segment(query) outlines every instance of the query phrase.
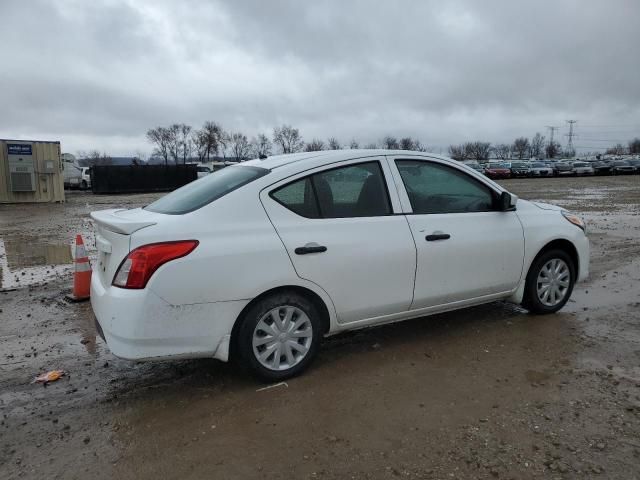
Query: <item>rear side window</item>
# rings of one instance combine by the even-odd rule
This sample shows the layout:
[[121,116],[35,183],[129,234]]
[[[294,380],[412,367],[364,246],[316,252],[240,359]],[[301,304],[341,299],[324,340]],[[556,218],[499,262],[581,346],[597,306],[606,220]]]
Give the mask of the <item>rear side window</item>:
[[319,218],[320,216],[316,198],[310,176],[287,185],[273,192],[271,195],[277,202],[301,216],[309,218]]
[[228,167],[206,176],[199,180],[190,183],[162,197],[144,208],[149,211],[166,214],[183,214],[196,210],[270,172],[265,168],[247,166],[238,166],[236,167]]
[[285,207],[297,214],[308,218],[342,218],[384,216],[392,213],[386,183],[379,162],[375,161],[336,168],[318,173],[293,182],[278,189],[271,193],[272,198]]
[[453,168],[432,162],[409,160],[397,160],[396,164],[402,179],[414,213],[419,214],[430,214],[476,212],[493,211],[494,195],[490,188],[477,181],[465,173]]

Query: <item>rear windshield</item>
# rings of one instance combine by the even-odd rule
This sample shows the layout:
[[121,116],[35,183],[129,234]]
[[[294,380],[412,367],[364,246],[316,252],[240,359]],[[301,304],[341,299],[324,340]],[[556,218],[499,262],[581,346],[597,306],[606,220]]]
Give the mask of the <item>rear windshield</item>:
[[533,166],[535,168],[546,168],[546,165],[542,163],[533,163],[532,167]]
[[585,163],[579,162],[574,163],[574,166],[577,167],[585,167],[589,166]]
[[225,168],[190,183],[170,193],[147,206],[143,208],[153,212],[167,214],[184,214],[198,209],[270,172],[268,169],[250,166],[235,166]]

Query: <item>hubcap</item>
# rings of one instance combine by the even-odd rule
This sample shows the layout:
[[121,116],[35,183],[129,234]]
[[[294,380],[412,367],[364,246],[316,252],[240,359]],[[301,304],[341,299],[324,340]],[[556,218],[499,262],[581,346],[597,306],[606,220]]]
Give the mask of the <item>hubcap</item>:
[[537,280],[537,292],[538,298],[543,305],[550,307],[555,306],[562,302],[567,294],[570,284],[570,270],[567,264],[562,259],[552,259],[545,264],[540,271]]
[[287,305],[274,308],[265,314],[258,322],[253,334],[253,350],[255,357],[261,365],[271,370],[286,370],[292,368],[303,360],[310,348],[313,336],[312,324],[308,316],[299,308]]

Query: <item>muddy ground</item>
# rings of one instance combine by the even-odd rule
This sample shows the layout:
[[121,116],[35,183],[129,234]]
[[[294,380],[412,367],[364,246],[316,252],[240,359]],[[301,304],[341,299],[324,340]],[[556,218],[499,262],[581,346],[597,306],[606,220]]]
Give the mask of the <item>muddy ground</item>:
[[[92,239],[87,214],[94,209],[147,204],[155,195],[105,196],[71,192],[65,205],[0,205],[0,264],[3,270],[0,304],[0,478],[163,478],[167,479],[236,478],[620,478],[640,478],[640,176],[503,181],[506,187],[523,198],[558,203],[586,217],[592,246],[591,276],[587,282],[577,286],[571,301],[558,315],[532,316],[514,305],[498,303],[335,337],[325,343],[315,365],[303,376],[266,390],[231,365],[209,360],[140,364],[115,359],[95,333],[90,305],[66,303],[62,293],[70,287],[68,244],[77,231]],[[56,368],[62,368],[70,375],[46,387],[31,383],[35,375]]]

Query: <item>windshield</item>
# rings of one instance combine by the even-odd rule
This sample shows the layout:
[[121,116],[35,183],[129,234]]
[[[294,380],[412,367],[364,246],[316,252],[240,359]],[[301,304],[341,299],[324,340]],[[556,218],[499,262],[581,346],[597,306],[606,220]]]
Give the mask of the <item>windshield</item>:
[[509,168],[503,163],[490,163],[488,168],[492,169],[507,168]]
[[531,165],[535,168],[546,168],[546,165],[542,163],[534,163]]
[[574,163],[574,166],[577,167],[584,167],[589,166],[585,163],[579,162]]
[[628,163],[625,161],[616,161],[618,162],[614,162],[614,166],[628,166]]
[[525,163],[521,162],[515,162],[511,164],[512,168],[526,168],[529,166]]
[[147,206],[143,208],[153,212],[167,214],[184,214],[198,209],[231,192],[267,174],[269,170],[263,168],[250,166],[237,166],[222,169],[184,186],[170,193]]

